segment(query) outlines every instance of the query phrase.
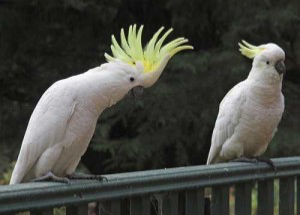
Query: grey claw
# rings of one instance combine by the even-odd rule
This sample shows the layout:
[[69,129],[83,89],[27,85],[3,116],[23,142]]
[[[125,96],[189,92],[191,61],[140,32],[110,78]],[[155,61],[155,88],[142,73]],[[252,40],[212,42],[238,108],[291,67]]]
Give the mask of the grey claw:
[[41,182],[50,181],[64,183],[70,183],[70,180],[68,178],[64,177],[59,177],[55,175],[50,171],[48,172],[44,175],[38,178],[32,180],[29,182]]

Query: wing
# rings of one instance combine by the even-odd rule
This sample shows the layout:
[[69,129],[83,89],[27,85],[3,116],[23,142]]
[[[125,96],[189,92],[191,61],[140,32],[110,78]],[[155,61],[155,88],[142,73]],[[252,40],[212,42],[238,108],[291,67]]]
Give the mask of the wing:
[[238,125],[242,107],[244,102],[247,100],[245,94],[247,90],[247,82],[243,81],[238,84],[229,91],[222,101],[219,108],[219,112],[217,118],[213,132],[210,151],[208,157],[207,164],[217,163],[223,161],[219,154],[222,148],[222,145],[229,139],[230,139],[234,132],[235,127]]
[[15,168],[14,168],[10,184],[20,183],[26,174],[32,167],[37,160],[47,148],[61,142],[64,137],[67,127],[68,122],[72,116],[76,105],[76,100],[74,95],[70,94],[72,91],[68,89],[70,85],[66,78],[66,80],[59,81],[54,84],[44,93],[33,112],[30,119],[22,144],[18,159]]

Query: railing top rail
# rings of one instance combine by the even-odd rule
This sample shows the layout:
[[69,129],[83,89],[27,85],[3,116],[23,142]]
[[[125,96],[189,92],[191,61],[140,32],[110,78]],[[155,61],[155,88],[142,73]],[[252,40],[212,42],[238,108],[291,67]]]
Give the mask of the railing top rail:
[[29,183],[7,186],[0,186],[0,212],[11,211],[27,210],[46,207],[51,207],[80,203],[89,202],[97,200],[127,197],[152,193],[167,192],[205,187],[216,186],[258,180],[262,180],[274,178],[295,176],[300,175],[300,157],[291,157],[287,158],[280,158],[272,159],[277,169],[277,174],[265,163],[250,164],[248,163],[227,163],[214,165],[183,167],[155,170],[105,175],[108,181],[76,181],[66,184],[50,182],[34,183]]

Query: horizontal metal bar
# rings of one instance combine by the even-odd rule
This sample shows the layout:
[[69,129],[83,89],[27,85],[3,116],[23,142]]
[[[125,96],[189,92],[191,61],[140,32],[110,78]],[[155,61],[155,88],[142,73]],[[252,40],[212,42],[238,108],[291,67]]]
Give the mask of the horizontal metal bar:
[[0,186],[0,213],[44,208],[83,203],[102,200],[129,197],[137,195],[144,195],[154,193],[176,191],[221,185],[232,184],[251,181],[255,180],[294,176],[300,175],[300,157],[291,157],[285,158],[272,159],[277,169],[277,174],[265,163],[254,164],[244,163],[229,163],[213,165],[185,167],[135,172],[118,174],[106,175],[107,181],[74,181],[68,184],[43,182],[44,183],[29,183],[7,186]]

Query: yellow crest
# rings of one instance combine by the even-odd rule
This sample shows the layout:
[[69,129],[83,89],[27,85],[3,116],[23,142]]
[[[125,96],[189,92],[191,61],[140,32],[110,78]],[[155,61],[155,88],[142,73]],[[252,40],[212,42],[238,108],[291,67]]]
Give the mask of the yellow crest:
[[240,49],[241,54],[251,59],[255,58],[255,56],[256,56],[262,53],[262,52],[265,48],[255,46],[248,43],[244,40],[242,40],[242,43],[238,43],[238,44],[240,48],[239,51]]
[[148,44],[144,50],[143,48],[141,40],[142,37],[143,25],[137,30],[136,25],[134,25],[129,27],[128,35],[127,39],[125,36],[124,29],[121,29],[120,38],[121,36],[121,47],[118,43],[112,34],[112,43],[111,48],[113,57],[105,53],[104,55],[107,61],[110,62],[117,60],[120,60],[131,65],[135,65],[137,61],[143,62],[144,68],[144,72],[150,72],[156,69],[160,64],[164,57],[168,54],[172,57],[177,53],[183,50],[192,49],[194,47],[187,45],[181,45],[188,42],[188,40],[184,38],[178,38],[170,42],[163,46],[162,45],[167,36],[174,30],[170,29],[158,40],[159,35],[163,31],[164,27],[162,27],[156,32],[148,43]]

